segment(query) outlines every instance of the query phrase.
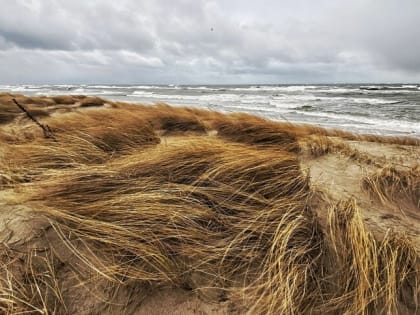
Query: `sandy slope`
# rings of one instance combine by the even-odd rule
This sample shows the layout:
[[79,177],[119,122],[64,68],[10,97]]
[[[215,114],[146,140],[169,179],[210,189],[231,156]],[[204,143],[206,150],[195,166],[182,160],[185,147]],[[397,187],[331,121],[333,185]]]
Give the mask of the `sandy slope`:
[[[383,203],[362,188],[361,183],[364,176],[374,173],[378,168],[373,165],[360,162],[339,153],[335,153],[316,158],[309,156],[303,157],[301,161],[302,167],[308,169],[311,179],[311,183],[316,187],[327,194],[328,199],[335,201],[345,198],[354,197],[357,201],[362,211],[365,222],[379,238],[390,229],[402,231],[413,239],[416,246],[420,251],[420,212],[418,206],[412,202],[400,199],[393,200]],[[398,165],[398,167],[413,166],[419,163],[420,147],[405,146],[390,144],[376,144],[350,141],[350,145],[356,148],[361,152],[383,160],[384,165]],[[317,212],[321,217],[325,216],[325,212],[321,206]]]

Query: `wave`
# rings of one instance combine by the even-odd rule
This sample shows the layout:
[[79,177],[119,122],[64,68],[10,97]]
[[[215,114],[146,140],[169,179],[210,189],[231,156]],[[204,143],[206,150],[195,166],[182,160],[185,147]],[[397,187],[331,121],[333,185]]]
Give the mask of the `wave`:
[[154,95],[154,93],[153,92],[143,91],[135,91],[133,92],[132,93],[132,94],[127,95],[130,96],[140,97],[138,96],[147,97],[153,97]]
[[11,92],[30,92],[43,90],[44,89],[40,87],[28,86],[16,86],[11,88]]
[[[0,91],[5,92],[20,93],[28,95],[35,95],[80,94],[104,97],[120,101],[132,101],[152,104],[159,102],[201,108],[215,107],[219,111],[242,111],[256,113],[262,116],[272,118],[280,114],[291,118],[291,121],[303,120],[311,123],[327,125],[331,123],[355,124],[360,128],[372,128],[372,130],[383,130],[383,126],[387,126],[395,131],[414,132],[420,136],[420,131],[415,122],[420,120],[420,116],[417,109],[420,101],[419,84],[386,85],[382,84],[362,85],[253,85],[246,86],[200,85],[111,85],[103,84],[81,85],[68,84],[58,85],[28,85],[0,85]],[[377,121],[367,121],[366,117]]]
[[415,122],[387,119],[374,118],[370,117],[370,118],[358,116],[356,117],[351,115],[345,114],[332,113],[318,112],[312,112],[307,114],[303,113],[305,115],[315,116],[319,118],[325,118],[337,120],[341,123],[351,123],[352,125],[362,127],[360,126],[367,125],[373,127],[378,127],[374,129],[385,129],[391,131],[403,131],[410,134],[415,134],[420,135],[420,125]]
[[306,90],[314,90],[318,88],[320,88],[314,85],[302,85],[280,86],[262,85],[258,85],[256,86],[251,86],[237,87],[229,88],[229,90],[236,91],[262,91],[260,92],[267,91],[289,92],[302,92]]
[[310,111],[312,111],[316,110],[318,109],[313,106],[307,105],[302,105],[304,106],[300,106],[293,109],[297,110]]
[[417,89],[418,87],[418,85],[369,85],[365,86],[360,86],[359,88],[362,90],[401,90],[408,89],[406,90]]
[[374,98],[353,98],[349,99],[354,103],[361,104],[373,104],[371,105],[380,104],[397,104],[402,103],[405,101],[397,100],[390,100]]
[[131,88],[130,86],[126,86],[110,85],[89,85],[88,87],[91,89],[124,89]]

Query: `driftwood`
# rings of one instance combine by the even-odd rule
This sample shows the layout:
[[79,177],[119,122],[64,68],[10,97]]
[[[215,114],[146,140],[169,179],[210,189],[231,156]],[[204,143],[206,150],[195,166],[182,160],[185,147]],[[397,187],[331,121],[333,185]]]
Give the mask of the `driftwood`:
[[41,123],[26,109],[13,98],[12,100],[21,111],[25,113],[27,117],[31,120],[43,130],[44,136],[46,138],[50,138],[56,140],[56,139],[52,131],[48,125],[45,125]]

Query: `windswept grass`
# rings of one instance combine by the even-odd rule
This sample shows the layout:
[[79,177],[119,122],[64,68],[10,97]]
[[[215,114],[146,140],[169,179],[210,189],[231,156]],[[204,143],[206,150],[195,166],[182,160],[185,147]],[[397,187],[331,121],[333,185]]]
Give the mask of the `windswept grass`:
[[[158,143],[159,139],[152,128],[152,126],[137,113],[133,113],[126,110],[117,109],[101,110],[92,110],[85,112],[79,112],[77,111],[63,114],[59,116],[50,117],[42,120],[43,124],[48,125],[52,133],[57,137],[57,141],[65,146],[71,137],[82,139],[90,142],[106,151],[112,152],[119,151],[131,146]],[[31,125],[25,128],[20,128],[16,126],[12,126],[11,131],[7,134],[11,143],[26,143],[31,141],[46,142],[43,135],[42,130],[35,125]]]
[[[102,164],[111,159],[123,154],[127,154],[131,151],[138,151],[145,147],[157,145],[161,141],[149,124],[137,115],[131,115],[123,110],[112,110],[100,113],[91,110],[87,114],[75,113],[63,114],[62,121],[56,117],[44,120],[50,127],[56,139],[45,139],[38,126],[31,126],[25,130],[4,136],[7,143],[3,144],[0,154],[0,170],[5,178],[12,178],[17,182],[30,182],[38,179],[44,172],[54,169],[73,169],[82,167],[86,165]],[[130,115],[124,119],[118,119],[124,115]]]
[[188,108],[175,108],[163,103],[159,103],[154,106],[133,105],[124,103],[119,103],[112,105],[116,108],[128,109],[133,113],[140,113],[143,119],[150,123],[154,129],[163,132],[163,135],[174,135],[187,132],[197,134],[202,134],[206,132],[207,128],[203,121],[201,120],[202,116],[206,116],[210,112],[195,110]]
[[103,106],[105,102],[104,100],[98,97],[86,97],[80,100],[80,107],[94,107]]
[[[67,311],[61,292],[62,288],[57,278],[56,269],[59,264],[59,262],[51,250],[45,250],[38,248],[24,248],[25,252],[18,252],[2,245],[1,252],[2,252],[0,266],[0,311],[4,314],[61,314]],[[10,257],[18,257],[22,260],[11,260]]]
[[10,123],[18,117],[26,117],[18,107],[13,103],[12,99],[17,97],[18,102],[25,105],[25,107],[34,117],[38,118],[45,117],[49,116],[49,112],[39,105],[39,102],[31,98],[24,98],[11,94],[0,94],[0,125]]
[[0,95],[0,125],[8,123],[13,121],[21,112],[13,103],[11,100],[11,97],[6,98],[2,95]]
[[311,135],[300,139],[300,143],[302,147],[307,149],[312,156],[317,157],[323,156],[328,154],[342,151],[350,149],[349,145],[340,140],[330,138],[330,137],[319,135]]
[[343,140],[339,138],[333,138],[321,135],[312,135],[301,138],[299,141],[300,146],[305,149],[311,156],[316,158],[322,156],[335,153],[341,154],[346,157],[354,161],[364,164],[369,165],[373,165],[379,167],[384,163],[382,159],[361,151],[353,147],[349,144]]
[[[320,234],[311,212],[307,210],[305,205],[308,192],[307,179],[301,173],[295,156],[287,152],[264,152],[241,145],[235,145],[215,140],[197,140],[187,145],[176,145],[165,150],[124,157],[109,164],[107,169],[99,167],[70,175],[66,181],[58,181],[53,178],[43,184],[31,199],[42,201],[43,207],[39,207],[39,213],[47,216],[64,235],[71,235],[86,242],[93,252],[105,248],[112,260],[98,263],[87,257],[82,258],[86,264],[107,278],[118,281],[125,277],[147,282],[175,284],[179,286],[193,286],[192,273],[195,278],[211,275],[211,283],[220,291],[220,295],[236,300],[241,305],[259,312],[287,311],[307,309],[314,284],[311,278],[313,265],[317,259]],[[286,280],[288,284],[278,288],[278,284]],[[308,297],[302,295],[301,289],[308,292]],[[71,244],[74,239],[65,239]],[[192,287],[200,291],[202,287]]]
[[59,95],[55,96],[52,96],[51,99],[57,104],[67,105],[71,105],[75,103],[75,101],[79,100],[82,97],[77,96],[63,95]]
[[261,147],[274,146],[280,147],[289,151],[294,152],[299,151],[299,148],[296,137],[293,132],[293,127],[288,128],[270,121],[244,114],[235,114],[230,116],[231,120],[223,121],[219,122],[217,126],[218,137],[219,136],[230,141],[254,145]]
[[409,313],[418,311],[418,299],[420,295],[420,263],[419,256],[415,249],[406,238],[397,234],[390,233],[381,241],[377,241],[366,228],[360,211],[353,199],[339,203],[329,211],[328,228],[328,236],[330,249],[327,253],[327,273],[331,273],[326,284],[327,295],[323,297],[328,301],[320,310],[322,313],[355,314],[396,314],[408,310],[400,307],[404,305],[410,309]]
[[[80,110],[41,118],[54,132],[56,140],[45,139],[37,126],[12,124],[0,130],[0,186],[15,190],[14,204],[29,206],[30,220],[22,215],[11,220],[11,229],[21,220],[29,220],[33,225],[33,233],[19,239],[10,229],[7,221],[0,248],[0,311],[6,314],[32,313],[47,314],[97,314],[116,313],[135,314],[150,290],[176,287],[190,290],[211,303],[226,301],[232,314],[414,314],[419,311],[420,279],[419,253],[408,238],[389,231],[382,240],[375,238],[367,226],[355,200],[346,200],[330,205],[324,200],[315,203],[309,178],[300,167],[301,147],[307,147],[315,157],[337,151],[349,157],[353,151],[338,133],[332,138],[332,131],[290,124],[277,123],[244,114],[227,115],[185,108],[173,108],[163,104],[151,107],[114,103],[111,108]],[[383,169],[379,174],[364,179],[366,188],[386,198],[398,198],[402,191],[412,196],[418,193],[419,170],[401,171]],[[329,214],[326,223],[315,215],[321,211]],[[59,97],[53,102],[70,103],[70,99]],[[161,144],[158,132],[167,138]]]
[[416,166],[409,169],[399,169],[393,166],[387,166],[372,174],[365,176],[362,181],[362,187],[379,199],[383,204],[403,198],[407,198],[413,202],[416,207],[420,208],[420,167]]

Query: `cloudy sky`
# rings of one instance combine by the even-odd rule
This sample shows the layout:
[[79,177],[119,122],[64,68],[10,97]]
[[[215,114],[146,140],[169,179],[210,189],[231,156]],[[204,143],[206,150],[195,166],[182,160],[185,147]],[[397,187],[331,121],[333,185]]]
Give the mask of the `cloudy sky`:
[[75,83],[145,84],[290,83],[382,82],[420,82],[420,0],[305,0],[96,0],[0,0],[0,84]]

